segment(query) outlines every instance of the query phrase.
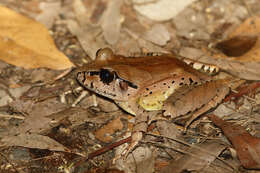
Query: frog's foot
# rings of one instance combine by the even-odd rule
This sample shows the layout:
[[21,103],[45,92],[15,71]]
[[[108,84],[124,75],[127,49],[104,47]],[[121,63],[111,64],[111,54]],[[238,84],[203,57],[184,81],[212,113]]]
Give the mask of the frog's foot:
[[[76,107],[76,105],[84,99],[89,95],[90,95],[90,93],[89,91],[84,89],[84,88],[80,86],[81,87],[78,87],[72,90],[69,90],[65,92],[60,95],[60,100],[61,102],[66,104],[67,103],[66,100],[66,96],[68,95],[77,92],[75,93],[80,93],[80,94],[76,99],[71,105],[72,107]],[[93,100],[92,104],[89,105],[96,107],[97,107],[98,103],[97,102],[96,95],[94,94],[91,95],[93,99]]]
[[125,160],[131,151],[132,152],[142,139],[143,137],[143,133],[146,133],[147,131],[148,124],[149,120],[149,113],[144,110],[140,109],[136,112],[138,113],[135,119],[135,123],[133,128],[132,131],[131,138],[132,138],[130,143],[128,147],[121,153],[121,157],[122,155]]
[[62,93],[59,97],[60,97],[60,100],[61,102],[66,104],[67,103],[66,100],[66,96],[68,95],[76,92],[77,93],[81,93],[80,95],[72,105],[72,107],[75,107],[77,103],[78,104],[85,96],[86,98],[86,96],[89,92],[85,90],[84,89],[84,88],[80,86],[81,87],[74,88],[76,89],[66,91]]
[[195,61],[191,59],[187,58],[182,58],[182,59],[185,63],[189,65],[193,68],[195,69],[211,75],[214,75],[219,72],[219,67],[218,67],[214,65],[209,64]]
[[131,142],[127,148],[123,151],[121,155],[122,155],[125,160],[131,151],[132,152],[134,149],[139,143],[142,139],[143,135],[143,133],[139,131],[140,132],[133,132],[133,134],[131,136],[132,139]]

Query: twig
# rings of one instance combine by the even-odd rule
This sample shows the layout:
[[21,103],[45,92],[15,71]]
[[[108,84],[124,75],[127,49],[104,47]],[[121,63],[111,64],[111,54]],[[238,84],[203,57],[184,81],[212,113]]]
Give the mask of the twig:
[[13,118],[23,120],[25,119],[25,117],[17,115],[10,115],[0,114],[0,118],[5,118],[9,119]]
[[132,140],[131,136],[129,137],[116,142],[104,147],[89,154],[87,158],[85,159],[83,159],[75,164],[75,167],[79,166],[81,163],[87,160],[93,159],[93,158],[97,156],[105,153],[110,150],[123,144],[131,141]]
[[254,83],[253,83],[247,86],[242,88],[236,93],[231,93],[228,97],[224,99],[224,102],[226,102],[230,100],[231,100],[232,97],[238,98],[244,95],[256,90],[256,89],[260,87],[260,82],[256,82]]

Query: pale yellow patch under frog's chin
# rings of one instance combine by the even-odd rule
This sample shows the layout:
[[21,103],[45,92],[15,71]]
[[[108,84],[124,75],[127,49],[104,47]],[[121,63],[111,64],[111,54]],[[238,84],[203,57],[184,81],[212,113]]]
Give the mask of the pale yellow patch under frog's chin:
[[163,106],[163,102],[172,94],[175,93],[173,92],[177,89],[177,85],[176,87],[172,87],[166,90],[167,91],[162,91],[152,92],[154,93],[146,96],[139,97],[138,104],[146,110],[149,111],[161,110]]
[[[162,110],[163,104],[163,103],[170,95],[174,93],[174,92],[177,88],[177,86],[166,90],[167,91],[162,91],[154,92],[153,94],[145,96],[140,96],[138,100],[137,98],[136,104],[140,105],[142,108],[148,111],[161,110]],[[118,106],[119,106],[127,112],[133,115],[137,115],[136,114],[131,108],[128,102],[126,100],[125,102],[115,101]]]

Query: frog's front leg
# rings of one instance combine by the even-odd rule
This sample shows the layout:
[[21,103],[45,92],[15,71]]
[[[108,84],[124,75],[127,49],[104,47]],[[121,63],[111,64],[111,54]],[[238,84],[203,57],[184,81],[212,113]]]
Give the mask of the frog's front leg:
[[132,138],[131,142],[127,148],[122,152],[122,156],[123,154],[124,158],[126,158],[130,152],[134,151],[133,150],[138,144],[142,139],[143,137],[143,133],[144,135],[147,131],[148,126],[150,122],[150,113],[152,112],[149,112],[144,109],[140,106],[138,105],[139,106],[134,106],[134,110],[132,106],[132,108],[135,112],[136,115],[135,120],[134,126],[132,130],[131,138]]

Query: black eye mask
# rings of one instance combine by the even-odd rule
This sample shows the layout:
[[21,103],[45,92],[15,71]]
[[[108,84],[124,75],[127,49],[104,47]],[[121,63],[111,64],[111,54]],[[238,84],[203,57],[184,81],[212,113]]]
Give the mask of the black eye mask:
[[118,76],[117,73],[109,71],[110,70],[104,69],[100,69],[100,71],[97,71],[83,72],[86,73],[91,76],[98,75],[99,75],[101,81],[105,84],[109,85],[113,80],[118,79],[123,81],[127,83],[129,87],[131,87],[135,89],[139,88],[138,87],[138,86],[131,82],[123,79]]

